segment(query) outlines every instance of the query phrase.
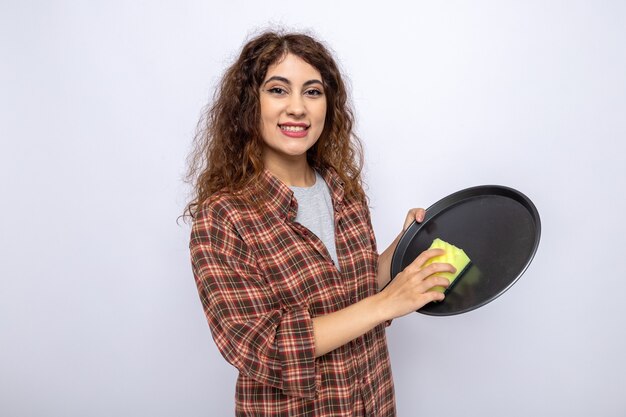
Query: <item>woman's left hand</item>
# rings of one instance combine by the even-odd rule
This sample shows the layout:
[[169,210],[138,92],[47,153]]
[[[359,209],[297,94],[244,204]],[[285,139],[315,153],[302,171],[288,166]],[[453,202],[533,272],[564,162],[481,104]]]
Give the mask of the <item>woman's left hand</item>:
[[413,208],[411,209],[410,209],[406,217],[402,231],[404,232],[411,224],[414,220],[420,223],[424,220],[426,211],[422,208]]
[[411,208],[409,211],[405,219],[402,230],[388,248],[384,252],[380,254],[378,266],[378,272],[377,281],[379,290],[383,288],[391,279],[390,274],[391,261],[393,253],[404,231],[415,221],[421,223],[425,217],[425,210],[422,208]]

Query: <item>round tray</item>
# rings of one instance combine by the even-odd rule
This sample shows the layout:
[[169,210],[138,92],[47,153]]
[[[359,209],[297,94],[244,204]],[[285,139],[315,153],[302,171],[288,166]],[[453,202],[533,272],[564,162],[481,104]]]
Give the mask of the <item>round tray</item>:
[[413,222],[405,231],[394,252],[391,267],[392,279],[415,259],[418,255],[429,247],[435,238],[440,238],[464,250],[473,262],[470,268],[460,277],[442,302],[431,302],[417,312],[430,315],[443,316],[465,313],[485,305],[505,292],[520,278],[531,262],[539,244],[541,228],[539,214],[531,200],[518,191],[505,186],[485,185],[462,190],[442,199],[427,209],[423,223]]

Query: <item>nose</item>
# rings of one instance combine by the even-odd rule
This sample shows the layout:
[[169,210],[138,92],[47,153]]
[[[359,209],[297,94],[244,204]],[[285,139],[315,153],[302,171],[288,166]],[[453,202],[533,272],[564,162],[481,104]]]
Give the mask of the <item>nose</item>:
[[305,115],[306,111],[306,107],[302,96],[298,94],[291,95],[287,104],[286,111],[288,115],[296,117],[301,117]]

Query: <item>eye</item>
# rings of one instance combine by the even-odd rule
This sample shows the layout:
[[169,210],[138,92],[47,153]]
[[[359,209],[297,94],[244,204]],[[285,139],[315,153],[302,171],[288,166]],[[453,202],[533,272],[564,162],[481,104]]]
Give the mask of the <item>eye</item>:
[[277,95],[283,95],[287,93],[288,92],[284,89],[280,87],[272,87],[267,90],[269,93]]
[[323,92],[321,90],[317,89],[313,88],[315,89],[310,89],[305,92],[306,95],[315,97],[322,96],[323,94]]

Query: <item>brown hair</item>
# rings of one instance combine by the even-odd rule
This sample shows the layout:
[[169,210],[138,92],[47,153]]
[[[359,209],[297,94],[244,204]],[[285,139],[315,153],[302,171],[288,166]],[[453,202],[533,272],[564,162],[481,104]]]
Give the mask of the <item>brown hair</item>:
[[362,186],[361,172],[363,163],[362,146],[357,136],[353,133],[354,115],[348,100],[347,90],[338,67],[328,49],[313,37],[298,33],[281,33],[269,31],[256,36],[245,44],[236,62],[228,68],[215,92],[213,103],[206,110],[198,125],[193,150],[189,157],[189,168],[186,179],[193,187],[193,197],[183,213],[194,219],[196,211],[205,200],[219,191],[238,192],[256,188],[257,182],[264,168],[261,153],[263,142],[260,130],[259,90],[269,67],[289,53],[296,55],[317,69],[320,73],[324,84],[327,108],[324,130],[315,145],[307,151],[307,160],[313,168],[321,170],[332,168],[337,172],[344,184],[345,196],[360,199],[366,198]]

